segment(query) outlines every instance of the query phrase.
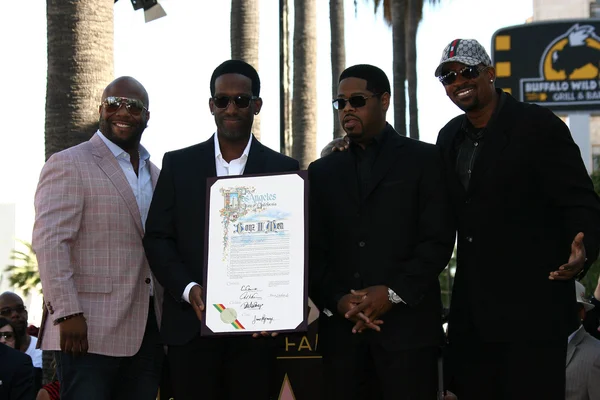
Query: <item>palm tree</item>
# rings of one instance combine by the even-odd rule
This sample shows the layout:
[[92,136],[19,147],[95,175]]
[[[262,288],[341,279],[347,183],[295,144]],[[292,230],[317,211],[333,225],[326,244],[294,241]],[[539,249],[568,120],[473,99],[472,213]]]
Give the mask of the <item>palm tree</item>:
[[279,12],[280,22],[279,26],[280,44],[280,153],[287,155],[291,155],[292,138],[291,121],[292,116],[291,107],[290,89],[292,85],[291,83],[290,62],[289,17],[289,0],[279,0]]
[[28,296],[31,291],[36,291],[41,294],[41,281],[38,269],[37,259],[31,244],[24,241],[19,241],[26,249],[26,251],[21,251],[14,249],[11,252],[10,259],[14,262],[5,268],[5,272],[9,273],[9,281],[10,285],[21,290],[25,296]]
[[[406,33],[406,23],[405,19],[406,13],[407,0],[373,0],[374,6],[374,13],[377,13],[380,7],[382,7],[384,20],[388,26],[392,26],[393,44],[393,81],[392,85],[394,114],[394,126],[400,135],[406,136],[406,49],[405,41]],[[355,10],[358,4],[355,0]]]
[[[403,135],[406,125],[405,115],[406,111],[405,90],[405,80],[408,81],[408,90],[410,125],[410,138],[419,139],[418,118],[416,61],[417,54],[416,45],[416,38],[418,26],[422,18],[424,0],[374,0],[374,11],[377,12],[380,5],[384,8],[384,20],[393,28],[393,62],[394,82],[393,86],[394,96],[394,111],[395,119],[394,126]],[[437,4],[441,0],[427,0],[431,4]]]
[[[231,58],[242,60],[253,66],[258,72],[259,44],[259,0],[231,0],[230,27]],[[260,140],[260,123],[259,116],[254,117],[253,134]]]
[[47,49],[48,61],[45,132],[45,153],[46,159],[56,152],[88,140],[97,128],[98,110],[103,89],[113,79],[113,8],[114,0],[47,0]]
[[391,1],[387,1],[391,9],[389,14],[391,19],[388,23],[391,22],[393,39],[393,72],[394,126],[400,134],[406,136],[406,84],[406,76],[405,39],[404,41],[406,26],[404,17],[406,14],[406,0],[395,0]]
[[316,83],[316,0],[294,0],[294,15],[293,60],[293,95],[292,114],[293,126],[292,133],[293,137],[292,152],[292,157],[299,161],[301,169],[306,169],[309,163],[313,161],[316,157]]
[[[339,77],[344,69],[346,63],[345,59],[344,18],[344,11],[343,0],[330,0],[330,20],[331,42],[331,54],[332,76],[332,98],[337,97],[338,81]],[[339,122],[337,111],[333,109],[333,138],[343,137],[344,132]]]

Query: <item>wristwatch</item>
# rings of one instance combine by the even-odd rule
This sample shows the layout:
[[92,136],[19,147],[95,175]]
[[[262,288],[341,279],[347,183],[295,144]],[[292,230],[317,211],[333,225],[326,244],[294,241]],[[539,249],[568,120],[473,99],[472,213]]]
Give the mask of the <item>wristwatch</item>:
[[391,288],[388,288],[388,298],[391,303],[396,304],[401,303],[402,301],[401,297],[396,294]]

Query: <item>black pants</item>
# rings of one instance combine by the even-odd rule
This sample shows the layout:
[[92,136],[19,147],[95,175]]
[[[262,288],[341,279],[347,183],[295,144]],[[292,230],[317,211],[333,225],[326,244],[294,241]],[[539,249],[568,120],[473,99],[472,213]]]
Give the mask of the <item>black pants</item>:
[[247,336],[209,338],[198,335],[190,342],[181,346],[169,346],[167,358],[170,370],[172,385],[176,400],[236,400],[240,399],[249,400],[268,400],[270,387],[274,376],[275,358],[275,338],[254,338]]
[[562,341],[505,343],[485,343],[473,339],[454,341],[449,347],[446,371],[449,378],[449,389],[455,393],[460,400],[530,400],[534,399],[555,400],[565,400],[565,372],[567,340]]
[[324,399],[332,400],[435,400],[437,390],[437,362],[439,351],[438,346],[415,349],[392,351],[383,348],[379,342],[364,336],[374,336],[362,333],[363,337],[356,336],[356,340],[343,344],[333,338],[322,342],[321,350],[323,354],[324,378]]

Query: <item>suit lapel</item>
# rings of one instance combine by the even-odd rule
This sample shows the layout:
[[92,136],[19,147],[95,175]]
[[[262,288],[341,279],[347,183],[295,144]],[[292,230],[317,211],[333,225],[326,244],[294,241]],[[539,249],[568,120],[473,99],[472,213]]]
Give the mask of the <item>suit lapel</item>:
[[265,166],[266,158],[264,154],[264,146],[252,135],[252,141],[245,168],[244,169],[243,175],[258,174],[265,172]]
[[202,175],[200,176],[211,177],[217,177],[216,166],[215,143],[215,133],[212,137],[200,145],[199,148],[202,154],[199,157],[200,170]]
[[150,163],[150,165],[151,181],[153,190],[155,189],[158,179],[160,172],[160,170],[152,163]]
[[363,195],[363,200],[369,196],[385,176],[393,164],[397,163],[398,157],[397,149],[403,145],[403,139],[391,126],[387,125],[384,134],[386,137],[382,144],[373,166],[371,177],[368,188]]
[[453,194],[462,198],[466,195],[466,190],[460,181],[456,172],[457,152],[456,154],[455,145],[456,141],[461,129],[463,119],[457,119],[455,123],[447,128],[448,130],[446,135],[438,141],[437,145],[442,148],[442,152],[444,163],[444,167],[446,170],[446,175],[449,182],[449,187]]
[[126,178],[124,173],[117,160],[99,136],[96,133],[90,140],[93,146],[92,152],[97,162],[99,167],[107,176],[113,184],[124,200],[134,220],[136,227],[143,237],[143,228],[141,222],[141,215],[133,192]]
[[331,155],[340,158],[340,165],[335,167],[339,171],[340,177],[343,187],[348,188],[349,200],[354,201],[357,205],[359,202],[359,190],[356,165],[356,160],[352,150],[348,148],[348,150],[339,154]]
[[580,328],[575,335],[568,344],[567,351],[566,365],[568,366],[570,362],[577,350],[578,345],[583,341],[585,335],[585,331],[581,326]]

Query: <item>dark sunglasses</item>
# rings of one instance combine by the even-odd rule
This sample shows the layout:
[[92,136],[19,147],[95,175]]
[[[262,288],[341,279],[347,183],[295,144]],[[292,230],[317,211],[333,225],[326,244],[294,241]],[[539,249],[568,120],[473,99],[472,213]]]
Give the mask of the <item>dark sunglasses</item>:
[[483,69],[477,66],[467,66],[458,71],[451,71],[445,74],[438,77],[441,83],[445,86],[447,86],[455,82],[459,74],[464,78],[468,80],[474,79],[478,77]]
[[10,307],[0,309],[0,316],[4,316],[4,317],[12,315],[12,314],[14,311],[20,314],[26,310],[25,306],[21,305],[19,305],[11,309]]
[[0,338],[4,338],[8,341],[13,340],[15,336],[13,332],[0,332]]
[[233,97],[227,96],[217,96],[212,98],[214,105],[218,108],[222,109],[227,108],[229,104],[233,102],[237,108],[245,108],[249,107],[251,100],[255,100],[259,98],[255,96],[249,96],[241,95]]
[[368,99],[381,95],[381,93],[377,93],[370,96],[359,95],[353,96],[347,99],[341,98],[334,99],[332,102],[334,109],[339,110],[343,110],[348,102],[352,107],[357,108],[365,106]]
[[113,113],[117,112],[120,107],[124,105],[129,113],[134,116],[138,116],[144,111],[148,111],[141,100],[122,97],[109,96],[101,103],[107,113]]

